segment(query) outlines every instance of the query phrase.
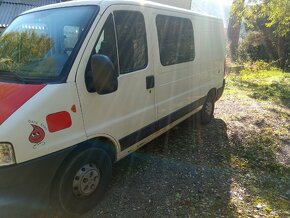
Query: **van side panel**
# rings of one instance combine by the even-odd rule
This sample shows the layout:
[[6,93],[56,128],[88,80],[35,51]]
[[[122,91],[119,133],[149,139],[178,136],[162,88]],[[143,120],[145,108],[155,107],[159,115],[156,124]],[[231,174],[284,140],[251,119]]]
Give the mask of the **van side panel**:
[[[212,89],[218,89],[222,87],[223,83],[224,45],[222,41],[222,26],[217,19],[204,17],[199,15],[179,12],[173,9],[167,10],[158,9],[153,7],[126,5],[109,5],[107,9],[100,9],[104,12],[100,18],[81,58],[76,79],[78,91],[82,107],[85,128],[87,137],[92,138],[102,135],[108,135],[116,142],[117,160],[151,140],[183,120],[190,115],[201,109],[208,93]],[[86,90],[84,75],[92,50],[109,14],[119,10],[138,11],[143,14],[145,20],[146,28],[148,55],[148,64],[146,68],[125,74],[121,74],[118,79],[119,87],[117,91],[106,95],[100,95],[97,93],[90,93]],[[193,28],[195,51],[195,55],[194,60],[187,61],[176,64],[168,65],[162,65],[159,50],[158,36],[156,24],[156,16],[163,15],[181,18],[190,20]],[[148,76],[154,79],[154,86],[146,90]]]
[[[192,61],[175,64],[171,65],[163,66],[160,61],[159,47],[157,29],[156,23],[156,19],[158,15],[164,15],[168,16],[185,18],[191,20],[191,17],[174,12],[165,11],[154,9],[152,9],[151,24],[152,24],[151,28],[154,46],[154,47],[159,49],[154,49],[154,69],[156,80],[156,94],[155,99],[157,110],[157,117],[158,119],[162,118],[187,105],[201,98],[198,85],[199,83],[199,67],[196,61]],[[193,29],[194,39],[196,36],[196,27],[192,23]],[[195,59],[197,56],[195,54]]]
[[199,66],[199,82],[198,86],[202,96],[206,96],[209,90],[213,88],[217,89],[222,87],[223,83],[224,75],[224,65],[225,55],[223,31],[223,26],[221,22],[208,18],[197,17],[194,22],[197,27],[196,42],[197,49],[196,60]]

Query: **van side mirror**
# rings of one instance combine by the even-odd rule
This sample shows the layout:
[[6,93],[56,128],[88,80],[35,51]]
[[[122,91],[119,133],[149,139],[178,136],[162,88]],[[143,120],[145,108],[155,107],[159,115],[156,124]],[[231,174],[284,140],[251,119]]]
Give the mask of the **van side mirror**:
[[[86,72],[86,85],[89,92],[96,92],[101,95],[108,94],[114,92],[118,89],[118,75],[112,62],[107,56],[98,54],[95,54],[91,56],[90,65],[91,63],[91,72]],[[92,75],[87,75],[90,74]]]

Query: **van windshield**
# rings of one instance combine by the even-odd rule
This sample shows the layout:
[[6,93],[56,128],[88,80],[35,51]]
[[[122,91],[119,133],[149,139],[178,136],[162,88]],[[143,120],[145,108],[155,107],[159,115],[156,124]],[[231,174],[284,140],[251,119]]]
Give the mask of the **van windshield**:
[[62,78],[66,77],[74,59],[78,49],[84,38],[92,21],[98,13],[99,8],[95,6],[81,6],[75,7],[59,8],[35,12],[22,15],[15,19],[9,27],[4,32],[0,37],[0,81],[10,81],[44,83],[51,82],[56,82]]

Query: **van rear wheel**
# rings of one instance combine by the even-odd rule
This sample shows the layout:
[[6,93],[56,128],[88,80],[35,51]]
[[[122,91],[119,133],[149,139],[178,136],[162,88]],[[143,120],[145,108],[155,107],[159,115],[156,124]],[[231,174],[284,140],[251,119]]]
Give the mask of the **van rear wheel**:
[[67,215],[80,215],[94,208],[103,195],[111,179],[112,173],[112,163],[108,154],[103,150],[96,148],[89,148],[89,149],[82,151],[69,160],[65,166],[63,166],[59,174],[54,190],[54,202],[61,212]]
[[210,123],[213,118],[215,103],[215,99],[213,94],[212,92],[208,94],[208,95],[201,111],[201,122],[202,124],[206,124]]

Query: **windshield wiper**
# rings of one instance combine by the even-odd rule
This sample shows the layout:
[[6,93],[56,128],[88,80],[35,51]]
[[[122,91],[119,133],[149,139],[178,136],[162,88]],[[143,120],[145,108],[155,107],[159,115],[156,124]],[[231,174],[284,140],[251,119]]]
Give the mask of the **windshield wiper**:
[[0,69],[0,81],[3,77],[4,80],[9,81],[13,80],[13,81],[17,80],[15,81],[20,82],[24,84],[28,83],[27,82],[26,79],[20,76],[16,73],[11,71],[1,71]]

